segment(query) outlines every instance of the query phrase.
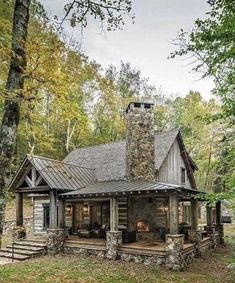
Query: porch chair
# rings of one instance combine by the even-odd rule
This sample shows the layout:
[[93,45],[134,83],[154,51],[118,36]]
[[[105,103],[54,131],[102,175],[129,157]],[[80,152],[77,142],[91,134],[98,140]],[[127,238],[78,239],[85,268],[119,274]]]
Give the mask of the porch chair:
[[89,224],[83,224],[85,223],[81,224],[80,230],[79,228],[78,230],[78,236],[82,238],[82,237],[85,238],[90,238],[92,235],[91,225]]

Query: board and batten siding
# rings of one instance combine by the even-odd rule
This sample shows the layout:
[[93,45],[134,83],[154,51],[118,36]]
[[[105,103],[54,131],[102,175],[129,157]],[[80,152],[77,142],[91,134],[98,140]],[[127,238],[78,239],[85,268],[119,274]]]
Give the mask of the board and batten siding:
[[44,216],[43,205],[48,204],[50,202],[48,197],[34,197],[33,206],[33,231],[35,235],[39,235],[46,234],[46,230],[43,227],[43,222]]
[[[164,161],[162,165],[159,170],[158,176],[158,180],[161,182],[169,183],[178,185],[182,185],[181,182],[181,168],[185,168],[186,169],[185,163],[181,155],[181,153],[179,145],[177,140],[175,140]],[[184,186],[191,189],[191,185],[189,179],[187,175],[187,171],[185,169],[185,182]],[[157,148],[156,151],[157,153]]]

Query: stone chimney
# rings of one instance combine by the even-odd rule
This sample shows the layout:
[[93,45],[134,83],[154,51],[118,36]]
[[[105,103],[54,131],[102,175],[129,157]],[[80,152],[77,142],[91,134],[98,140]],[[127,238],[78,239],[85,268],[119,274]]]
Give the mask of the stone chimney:
[[128,106],[126,111],[127,115],[127,127],[126,150],[126,173],[127,179],[134,180],[138,179],[143,180],[155,180],[155,160],[154,123],[153,103],[131,102]]

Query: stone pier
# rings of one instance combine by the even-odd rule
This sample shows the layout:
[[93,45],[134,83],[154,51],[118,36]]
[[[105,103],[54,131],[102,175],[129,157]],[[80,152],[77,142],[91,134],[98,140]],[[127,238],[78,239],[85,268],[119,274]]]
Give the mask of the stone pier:
[[119,248],[122,243],[122,232],[120,231],[108,231],[106,235],[106,241],[107,255],[106,255],[108,259],[112,259],[113,260],[117,259],[118,251]]
[[64,242],[66,237],[67,231],[68,230],[62,229],[50,229],[48,230],[47,231],[47,238],[46,242],[47,244],[47,253],[50,255],[54,255],[62,251],[63,251]]
[[175,271],[179,271],[183,269],[184,267],[184,259],[182,253],[183,251],[184,235],[180,234],[175,235],[167,234],[166,237],[166,267],[171,270]]
[[195,249],[196,247],[196,255],[197,257],[201,256],[202,252],[202,235],[201,231],[196,230],[192,229],[193,230],[189,230],[188,233],[189,240],[191,243],[195,243],[196,244]]

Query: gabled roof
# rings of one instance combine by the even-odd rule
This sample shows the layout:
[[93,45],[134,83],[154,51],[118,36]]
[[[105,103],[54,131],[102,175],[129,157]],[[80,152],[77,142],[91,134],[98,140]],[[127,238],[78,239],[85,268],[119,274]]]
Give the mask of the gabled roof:
[[44,180],[51,189],[66,190],[77,190],[87,185],[88,184],[92,184],[96,182],[95,174],[93,169],[88,168],[80,166],[74,165],[48,158],[30,155],[27,155],[16,174],[15,177],[10,184],[9,189],[11,190],[19,187],[32,166],[34,167],[39,174]]
[[[79,148],[74,150],[68,154],[64,160],[66,162],[74,164],[86,166],[90,168],[94,168],[98,181],[103,181],[120,180],[125,179],[126,171],[126,141],[119,141],[121,142],[116,142],[83,148]],[[160,133],[155,135],[155,166],[156,170],[159,170],[163,163],[171,147],[176,139],[180,134],[180,130],[174,130],[168,132]],[[189,164],[195,168],[196,165],[193,163],[192,159],[188,159]]]

